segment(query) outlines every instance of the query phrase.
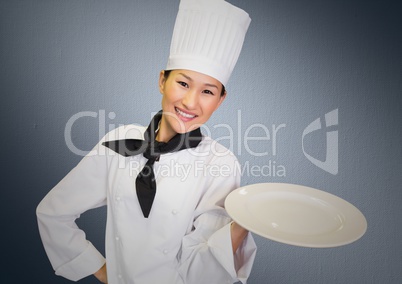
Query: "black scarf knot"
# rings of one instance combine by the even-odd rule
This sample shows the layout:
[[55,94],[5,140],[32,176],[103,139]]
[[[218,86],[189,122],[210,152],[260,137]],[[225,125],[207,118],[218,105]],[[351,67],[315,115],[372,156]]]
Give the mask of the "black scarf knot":
[[190,132],[182,134],[177,134],[170,140],[166,143],[157,141],[155,140],[157,128],[162,117],[162,110],[154,116],[144,134],[144,140],[134,139],[126,139],[105,142],[101,144],[126,157],[141,154],[148,160],[136,179],[136,191],[142,212],[145,218],[148,218],[156,192],[156,180],[153,168],[154,163],[159,160],[160,155],[166,153],[179,151],[184,149],[197,147],[202,139],[202,135],[200,129],[198,128]]

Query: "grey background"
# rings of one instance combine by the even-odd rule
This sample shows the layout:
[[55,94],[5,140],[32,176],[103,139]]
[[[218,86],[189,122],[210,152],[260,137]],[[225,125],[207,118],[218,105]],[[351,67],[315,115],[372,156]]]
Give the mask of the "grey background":
[[[233,130],[233,144],[226,138],[220,142],[233,149],[241,163],[262,167],[270,162],[286,168],[286,176],[259,176],[245,173],[241,185],[261,182],[290,182],[318,188],[342,197],[360,209],[368,220],[368,232],[357,242],[339,248],[315,249],[290,246],[254,236],[259,248],[249,283],[399,283],[402,276],[402,180],[401,169],[402,153],[401,116],[402,66],[401,5],[396,1],[280,1],[234,0],[230,2],[248,11],[252,21],[239,61],[227,86],[229,97],[208,123],[213,139],[228,136],[228,131],[216,125],[227,123]],[[105,112],[106,131],[120,124],[134,123],[147,124],[153,112],[159,110],[161,98],[157,88],[158,73],[166,64],[178,1],[59,1],[1,1],[0,6],[0,63],[1,123],[2,243],[1,283],[70,283],[54,274],[41,244],[36,225],[35,208],[44,195],[82,158],[70,151],[65,142],[64,131],[67,122],[73,115],[82,111]],[[309,123],[335,108],[339,113],[339,171],[337,175],[332,175],[313,165],[303,154],[301,143],[302,132]],[[243,141],[246,129],[256,123],[268,126],[286,124],[278,133],[276,155],[271,151],[272,141],[249,142],[251,150],[269,153],[262,157],[255,157],[246,151]],[[72,127],[72,137],[75,147],[87,151],[100,139],[99,124],[102,118],[81,118]],[[85,213],[78,221],[90,240],[103,252],[105,209]],[[314,157],[325,160],[325,128],[306,139],[306,151]],[[262,129],[255,128],[249,135],[263,136]],[[97,283],[92,276],[79,283]]]

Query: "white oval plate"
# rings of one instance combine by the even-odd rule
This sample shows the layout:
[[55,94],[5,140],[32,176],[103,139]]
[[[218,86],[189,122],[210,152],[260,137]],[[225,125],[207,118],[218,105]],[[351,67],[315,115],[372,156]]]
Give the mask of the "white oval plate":
[[230,193],[225,200],[225,208],[234,221],[246,229],[263,237],[276,241],[297,246],[322,248],[345,245],[355,241],[364,235],[368,226],[363,214],[354,206],[345,200],[326,192],[309,187],[299,185],[282,183],[261,183],[241,187]]

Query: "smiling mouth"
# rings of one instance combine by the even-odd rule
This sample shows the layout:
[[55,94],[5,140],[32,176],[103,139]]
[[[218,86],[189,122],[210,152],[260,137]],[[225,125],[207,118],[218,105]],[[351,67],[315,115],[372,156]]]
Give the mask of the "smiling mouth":
[[185,112],[181,110],[176,107],[175,106],[175,110],[178,115],[186,119],[192,119],[198,116],[194,115],[193,115]]

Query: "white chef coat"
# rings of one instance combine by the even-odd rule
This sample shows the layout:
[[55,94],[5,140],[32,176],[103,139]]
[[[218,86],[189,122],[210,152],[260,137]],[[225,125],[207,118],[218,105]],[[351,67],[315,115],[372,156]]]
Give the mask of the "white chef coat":
[[136,194],[135,179],[147,160],[141,155],[124,157],[101,145],[102,142],[123,139],[143,139],[144,127],[132,125],[120,127],[106,135],[92,151],[63,179],[50,191],[37,207],[37,215],[40,234],[46,251],[56,274],[75,281],[94,273],[105,263],[105,259],[86,238],[84,232],[77,227],[75,220],[82,213],[92,208],[107,205],[106,248],[108,283],[145,284],[163,283],[172,284],[188,284],[205,283],[212,284],[233,283],[239,281],[245,283],[250,273],[257,249],[250,233],[233,256],[230,229],[231,220],[223,207],[225,197],[240,184],[240,172],[237,160],[233,154],[217,142],[205,136],[197,147],[161,155],[159,160],[154,165],[157,187],[156,195],[149,217],[144,219]]

